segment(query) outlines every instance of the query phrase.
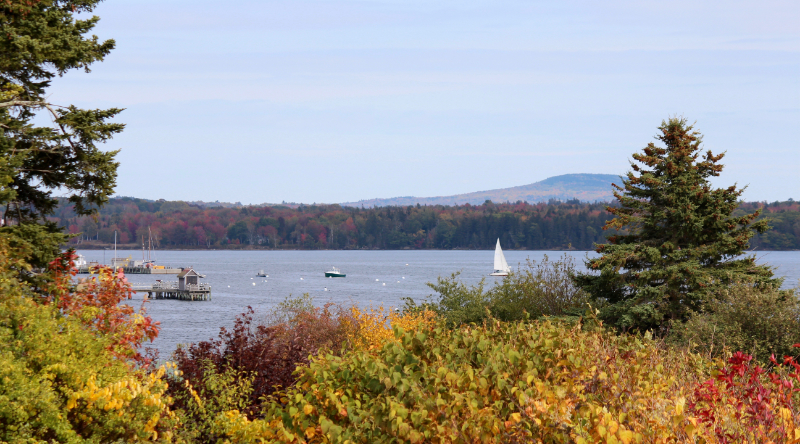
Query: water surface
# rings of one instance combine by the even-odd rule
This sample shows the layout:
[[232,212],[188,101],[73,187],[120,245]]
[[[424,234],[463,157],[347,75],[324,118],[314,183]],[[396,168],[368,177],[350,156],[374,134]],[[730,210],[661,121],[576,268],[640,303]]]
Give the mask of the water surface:
[[[421,301],[433,292],[425,283],[435,282],[437,277],[460,271],[462,281],[473,284],[485,278],[489,285],[501,278],[491,278],[494,250],[442,251],[431,250],[399,251],[224,251],[157,251],[157,264],[178,267],[190,266],[207,277],[203,280],[212,285],[212,300],[203,302],[191,302],[175,300],[152,300],[147,303],[147,311],[153,319],[161,323],[161,333],[152,345],[160,351],[162,359],[168,357],[178,344],[202,341],[216,336],[221,326],[231,327],[236,316],[250,306],[261,316],[288,296],[309,293],[318,305],[327,302],[367,305],[401,306],[404,296]],[[796,286],[800,277],[800,252],[763,252],[758,254],[759,262],[777,266],[776,274],[786,278],[785,288]],[[505,251],[505,255],[512,268],[529,258],[538,261],[547,255],[554,260],[565,252],[543,251]],[[113,251],[79,250],[89,261],[110,262]],[[128,275],[131,283],[153,283],[156,279],[177,280],[176,275]],[[347,278],[325,278],[323,273],[334,265],[347,274]],[[580,267],[589,252],[568,252]],[[142,251],[121,251],[116,256],[141,259]],[[269,278],[255,277],[263,269]],[[137,294],[134,301],[142,299],[142,294]]]

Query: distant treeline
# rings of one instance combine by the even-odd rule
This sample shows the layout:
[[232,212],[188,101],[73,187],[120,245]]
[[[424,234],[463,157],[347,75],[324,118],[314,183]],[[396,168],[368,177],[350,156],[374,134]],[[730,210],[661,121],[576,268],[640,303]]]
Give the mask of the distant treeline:
[[[178,201],[151,201],[133,198],[115,198],[103,207],[97,217],[77,217],[68,202],[62,202],[52,220],[77,235],[71,242],[87,247],[100,243],[113,243],[116,230],[118,243],[139,245],[150,238],[158,248],[241,248],[322,249],[493,249],[498,237],[505,249],[565,249],[590,250],[595,243],[603,243],[608,232],[601,228],[610,217],[603,203],[584,203],[576,201],[530,204],[523,202],[498,204],[486,201],[483,205],[385,207],[365,209],[327,205],[302,205],[296,208],[284,206],[246,206],[234,208],[207,208]],[[760,207],[772,220],[773,230],[754,239],[750,245],[762,250],[800,249],[800,204],[791,200],[787,202],[763,203],[743,203],[738,212],[752,212]]]

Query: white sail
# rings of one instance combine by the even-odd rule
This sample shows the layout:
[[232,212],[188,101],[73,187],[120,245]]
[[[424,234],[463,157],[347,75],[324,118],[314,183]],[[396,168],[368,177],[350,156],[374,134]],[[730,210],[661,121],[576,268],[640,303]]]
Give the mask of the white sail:
[[494,266],[495,272],[502,272],[509,273],[510,269],[505,258],[500,245],[499,238],[498,238],[496,246],[495,254],[494,259]]

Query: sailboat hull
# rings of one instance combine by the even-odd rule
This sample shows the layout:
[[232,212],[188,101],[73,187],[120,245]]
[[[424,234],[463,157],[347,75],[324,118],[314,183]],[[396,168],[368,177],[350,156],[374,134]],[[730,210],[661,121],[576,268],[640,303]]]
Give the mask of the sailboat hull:
[[508,273],[506,272],[493,272],[495,273],[490,273],[489,276],[501,276],[503,277],[508,276]]
[[346,274],[343,273],[327,272],[325,273],[325,277],[346,277]]

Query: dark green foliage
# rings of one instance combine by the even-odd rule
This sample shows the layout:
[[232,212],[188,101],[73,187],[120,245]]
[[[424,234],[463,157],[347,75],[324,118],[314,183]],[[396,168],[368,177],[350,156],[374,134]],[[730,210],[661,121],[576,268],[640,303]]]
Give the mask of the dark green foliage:
[[[102,60],[114,47],[113,39],[102,42],[95,36],[87,36],[99,19],[76,20],[74,14],[92,12],[98,0],[36,0],[30,1],[10,0],[0,4],[0,19],[4,36],[0,41],[0,168],[0,205],[6,225],[29,225],[13,234],[30,234],[29,242],[42,243],[52,250],[65,241],[65,237],[52,227],[39,225],[53,212],[59,201],[52,196],[55,191],[65,195],[78,214],[90,214],[113,193],[118,165],[114,160],[117,151],[103,152],[95,145],[105,142],[123,129],[124,124],[108,123],[121,109],[85,110],[70,106],[58,106],[47,103],[45,94],[53,78],[73,69],[87,69],[92,63]],[[55,122],[53,127],[40,127],[33,123],[37,113],[44,113]],[[33,266],[42,267],[39,259]]]
[[770,226],[770,230],[764,233],[756,234],[750,241],[750,247],[760,250],[800,250],[800,203],[789,198],[789,201],[768,203],[744,203],[733,214],[737,216],[760,209],[763,217],[768,217]]
[[526,263],[492,289],[494,317],[505,320],[523,320],[528,314],[533,318],[548,316],[581,315],[587,310],[589,301],[588,295],[574,284],[575,262],[572,257],[565,254],[554,262],[546,256],[539,262],[528,259]]
[[[550,261],[547,256],[540,262],[530,260],[489,289],[485,291],[485,280],[481,280],[477,285],[469,286],[458,280],[459,273],[454,273],[448,278],[439,277],[436,283],[427,284],[438,294],[431,297],[422,305],[434,311],[451,325],[483,322],[491,317],[503,321],[514,321],[549,316],[581,315],[587,308],[588,299],[585,293],[574,285],[572,278],[575,273],[574,260],[569,256],[565,255],[557,261]],[[408,299],[406,309],[419,309],[412,300]]]
[[709,302],[704,313],[694,315],[685,323],[675,323],[670,333],[670,341],[680,345],[687,345],[696,350],[712,357],[724,357],[728,352],[741,351],[750,354],[764,363],[768,363],[770,357],[773,353],[780,362],[785,355],[796,356],[799,350],[792,346],[800,341],[800,290],[781,291],[770,287],[756,288],[751,285],[734,284],[720,291],[718,297]]
[[387,207],[370,209],[349,208],[336,205],[239,207],[241,208],[207,207],[182,202],[156,201],[128,198],[114,198],[101,209],[97,221],[99,230],[87,231],[85,227],[88,217],[77,216],[65,199],[58,208],[54,219],[73,233],[83,232],[83,238],[74,242],[94,240],[99,233],[99,242],[113,241],[113,231],[118,230],[120,243],[127,244],[140,242],[142,233],[147,238],[148,226],[161,247],[179,246],[216,247],[250,245],[270,248],[337,249],[493,249],[498,237],[505,249],[588,249],[603,239],[602,226],[610,217],[603,204],[574,202],[539,204],[515,203],[454,206]]
[[769,266],[755,265],[755,256],[742,256],[754,232],[764,233],[768,228],[766,220],[755,221],[761,212],[732,216],[739,205],[738,198],[744,190],[734,187],[714,189],[708,180],[719,175],[723,167],[719,162],[724,154],[701,153],[701,135],[682,118],[671,118],[659,127],[661,133],[656,138],[666,146],[660,148],[651,142],[642,152],[633,155],[632,170],[615,193],[619,205],[607,208],[616,217],[605,225],[621,232],[608,237],[609,244],[599,244],[595,250],[603,256],[586,262],[592,272],[577,276],[576,282],[597,300],[610,303],[602,312],[602,318],[621,329],[661,329],[671,321],[686,320],[691,312],[702,312],[719,291],[732,283],[741,282],[759,285],[780,285]]

